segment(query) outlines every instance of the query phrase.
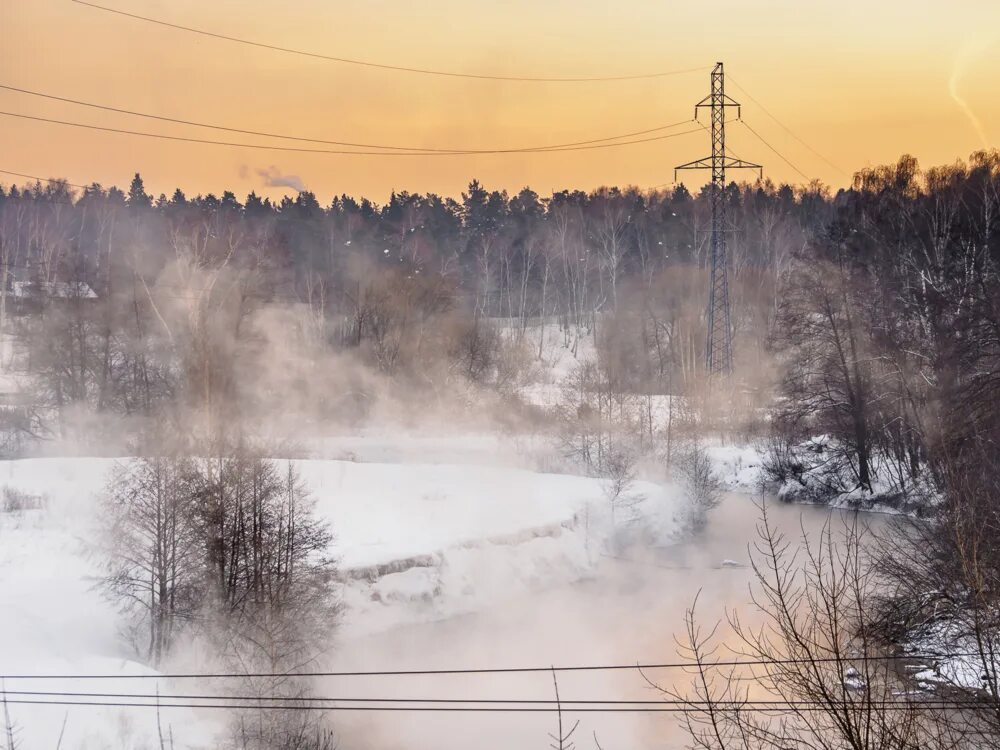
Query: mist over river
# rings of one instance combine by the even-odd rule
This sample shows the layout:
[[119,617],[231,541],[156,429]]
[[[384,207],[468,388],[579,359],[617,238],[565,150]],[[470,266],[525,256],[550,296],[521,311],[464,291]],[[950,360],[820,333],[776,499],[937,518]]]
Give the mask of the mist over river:
[[[675,638],[683,637],[685,610],[699,594],[698,619],[709,627],[731,610],[748,626],[761,621],[748,596],[752,574],[747,548],[756,541],[760,499],[731,492],[711,515],[704,531],[679,543],[651,550],[628,549],[617,556],[604,555],[592,578],[498,600],[473,614],[402,626],[374,634],[341,639],[330,666],[336,671],[490,668],[679,662]],[[335,717],[338,731],[350,746],[439,750],[465,750],[472,743],[482,748],[546,748],[558,726],[555,712],[344,712]],[[553,700],[552,673],[534,673],[327,678],[317,688],[317,694],[350,698],[400,698]],[[574,712],[564,707],[564,732],[581,720],[573,738],[579,748],[595,748],[594,732],[602,748],[684,748],[686,739],[675,714]],[[636,670],[558,673],[561,700],[653,700],[659,697]],[[796,544],[805,534],[814,539],[827,522],[836,533],[855,513],[816,506],[791,505],[770,498],[765,501],[771,525]],[[664,686],[687,684],[691,677],[682,670],[648,671],[647,676]],[[860,521],[877,530],[888,520],[885,516],[862,513]]]

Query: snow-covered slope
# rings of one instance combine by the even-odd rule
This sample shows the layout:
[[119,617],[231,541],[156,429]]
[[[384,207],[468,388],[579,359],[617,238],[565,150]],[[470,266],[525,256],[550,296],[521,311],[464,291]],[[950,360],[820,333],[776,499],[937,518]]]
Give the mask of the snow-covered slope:
[[486,539],[503,539],[530,530],[568,522],[586,503],[602,499],[602,483],[586,477],[549,475],[514,469],[482,466],[363,463],[339,461],[297,461],[301,475],[317,501],[317,510],[332,521],[339,538],[338,551],[342,568],[351,569],[379,565]]

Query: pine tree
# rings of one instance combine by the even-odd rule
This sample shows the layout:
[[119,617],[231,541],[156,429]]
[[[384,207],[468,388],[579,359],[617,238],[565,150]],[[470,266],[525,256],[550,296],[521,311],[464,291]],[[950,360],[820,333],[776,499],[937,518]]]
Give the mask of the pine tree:
[[128,206],[133,209],[140,209],[149,208],[152,203],[152,197],[145,192],[143,180],[138,172],[137,172],[130,184],[127,201]]

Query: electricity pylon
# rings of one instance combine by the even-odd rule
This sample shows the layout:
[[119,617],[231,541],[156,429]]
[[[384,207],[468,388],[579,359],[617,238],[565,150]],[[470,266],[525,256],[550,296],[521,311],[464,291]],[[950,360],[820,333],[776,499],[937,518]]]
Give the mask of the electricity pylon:
[[675,182],[678,170],[695,169],[710,169],[712,174],[711,195],[711,275],[708,311],[708,330],[706,350],[706,368],[709,374],[728,376],[732,371],[732,334],[728,282],[726,208],[725,193],[727,169],[752,168],[762,171],[763,166],[727,156],[725,136],[726,108],[737,107],[737,118],[740,114],[740,104],[725,94],[723,62],[717,62],[711,74],[711,94],[695,106],[695,120],[704,106],[711,109],[711,156],[677,166],[675,170]]

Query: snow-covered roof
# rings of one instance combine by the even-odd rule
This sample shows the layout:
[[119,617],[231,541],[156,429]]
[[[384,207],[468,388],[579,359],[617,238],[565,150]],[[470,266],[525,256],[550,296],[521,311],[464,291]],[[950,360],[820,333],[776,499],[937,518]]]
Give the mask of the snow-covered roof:
[[75,299],[96,299],[97,295],[89,285],[85,282],[45,281],[13,281],[12,286],[12,295],[16,298],[27,298],[37,296],[43,296],[52,298]]

